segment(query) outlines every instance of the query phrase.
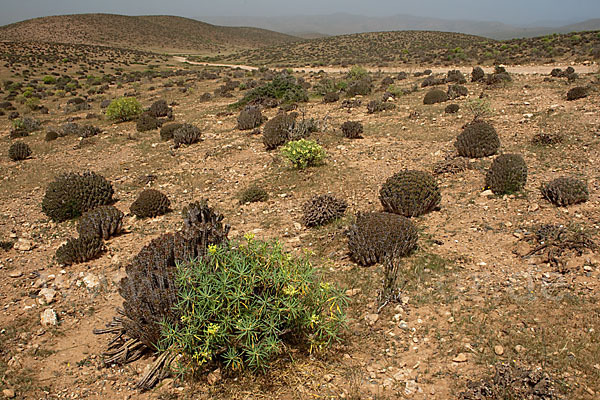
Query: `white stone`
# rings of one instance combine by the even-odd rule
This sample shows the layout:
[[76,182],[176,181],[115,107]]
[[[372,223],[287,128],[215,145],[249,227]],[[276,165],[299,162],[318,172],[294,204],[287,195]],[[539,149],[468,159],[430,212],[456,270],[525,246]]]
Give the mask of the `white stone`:
[[56,312],[52,309],[51,308],[44,310],[41,314],[40,319],[41,325],[45,327],[52,326],[56,326],[58,322]]
[[88,289],[93,289],[99,286],[100,284],[100,279],[95,275],[90,273],[85,276],[82,279],[84,283]]
[[54,301],[56,294],[56,290],[55,290],[51,288],[45,288],[41,289],[38,295],[38,302],[40,302],[40,304],[50,304]]
[[17,242],[15,243],[14,248],[15,249],[21,251],[29,251],[33,248],[33,244],[30,240],[22,238],[19,238]]

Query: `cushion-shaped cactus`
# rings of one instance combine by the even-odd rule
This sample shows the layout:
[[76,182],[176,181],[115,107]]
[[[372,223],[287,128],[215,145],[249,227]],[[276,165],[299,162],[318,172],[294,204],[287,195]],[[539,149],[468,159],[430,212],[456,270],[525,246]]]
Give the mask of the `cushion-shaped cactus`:
[[288,114],[280,113],[266,123],[263,129],[263,142],[267,150],[272,150],[283,145],[290,140],[291,133],[295,126],[297,114],[293,113]]
[[331,195],[326,194],[324,195],[318,195],[313,197],[303,205],[303,213],[302,222],[308,227],[324,225],[344,215],[348,204],[343,200],[337,198]]
[[500,141],[497,133],[494,127],[490,124],[484,121],[477,120],[468,124],[464,129],[462,133],[458,135],[455,145],[459,154],[464,157],[475,158],[479,158],[493,155],[497,153],[500,147]]
[[587,87],[578,86],[574,87],[567,92],[567,99],[568,101],[572,101],[587,97],[589,92]]
[[14,161],[18,161],[27,159],[32,153],[31,148],[25,142],[17,141],[10,146],[8,152],[9,158]]
[[63,245],[57,249],[55,257],[57,262],[60,264],[69,265],[88,261],[94,258],[102,251],[103,245],[102,239],[100,237],[91,235],[85,235],[77,238],[71,238]]
[[433,89],[426,93],[423,102],[425,105],[429,105],[444,102],[448,100],[448,97],[447,93],[441,90],[437,89]]
[[258,106],[246,106],[240,113],[237,119],[237,128],[241,130],[250,130],[256,128],[260,126],[264,120],[264,118],[260,109]]
[[[174,234],[165,234],[153,240],[141,250],[126,268],[127,276],[121,281],[119,292],[124,300],[121,314],[123,315],[122,324],[124,333],[130,338],[138,340],[151,350],[156,350],[161,338],[161,325],[164,321],[173,322],[178,320],[174,313],[174,305],[178,300],[175,276],[177,264],[205,256],[209,245],[217,245],[226,241],[230,226],[222,224],[223,216],[213,211],[204,201],[191,204],[184,209],[184,226],[182,231]],[[127,355],[123,361],[128,362]]]
[[155,217],[169,212],[170,202],[167,196],[163,193],[154,189],[146,189],[140,193],[130,208],[131,213],[140,218]]
[[542,186],[541,191],[544,198],[558,206],[566,206],[587,201],[589,197],[588,185],[583,181],[573,177],[568,177],[560,177]]
[[113,198],[114,190],[111,184],[104,177],[93,172],[84,172],[83,174],[69,173],[59,175],[54,181],[49,184],[42,202],[42,211],[54,221],[59,222],[78,217],[83,213],[98,206],[111,204],[114,202]]
[[343,134],[347,138],[353,139],[362,138],[362,134],[364,129],[362,123],[358,121],[347,121],[342,124],[341,129]]
[[435,178],[430,174],[424,171],[406,170],[395,174],[389,178],[382,186],[380,190],[380,199],[385,211],[402,215],[406,217],[414,217],[422,215],[434,210],[438,209],[441,199],[441,193]]
[[513,193],[522,190],[526,183],[527,179],[527,166],[522,156],[518,154],[502,154],[495,159],[487,173],[485,181],[485,186],[491,189],[493,193],[500,195]]
[[199,142],[202,134],[199,128],[193,125],[189,124],[184,124],[179,127],[173,131],[173,138],[175,147],[179,147],[183,144],[186,145],[190,145]]
[[418,237],[417,230],[409,219],[396,214],[381,212],[357,214],[356,222],[350,228],[347,233],[349,250],[351,258],[357,263],[364,266],[368,266],[379,262],[383,262],[387,256],[406,256],[416,248]]
[[113,236],[117,235],[122,230],[122,221],[124,214],[114,206],[108,205],[100,206],[92,210],[85,213],[79,221],[78,230],[80,236],[91,235],[99,237],[102,239],[106,240]]

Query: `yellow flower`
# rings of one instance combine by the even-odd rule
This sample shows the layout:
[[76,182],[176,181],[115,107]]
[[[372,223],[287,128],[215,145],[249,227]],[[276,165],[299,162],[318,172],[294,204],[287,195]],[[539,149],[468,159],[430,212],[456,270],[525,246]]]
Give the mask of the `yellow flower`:
[[215,254],[217,250],[217,246],[213,244],[210,244],[208,247],[208,253],[212,255],[214,255]]
[[214,336],[219,330],[219,325],[211,323],[210,323],[207,328],[207,334],[211,336]]
[[291,285],[287,285],[283,290],[283,293],[289,296],[292,296],[298,293],[297,289]]

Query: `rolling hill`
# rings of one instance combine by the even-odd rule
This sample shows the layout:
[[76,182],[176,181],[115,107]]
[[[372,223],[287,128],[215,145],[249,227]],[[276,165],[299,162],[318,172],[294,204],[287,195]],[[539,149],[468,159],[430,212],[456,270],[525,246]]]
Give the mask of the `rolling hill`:
[[600,32],[584,32],[565,34],[555,34],[541,37],[498,41],[479,36],[448,32],[426,31],[393,31],[391,32],[376,32],[337,36],[308,40],[300,42],[242,51],[234,54],[203,58],[202,61],[214,61],[234,63],[242,63],[259,66],[263,65],[283,67],[368,64],[383,66],[390,64],[425,65],[450,65],[480,63],[487,64],[515,64],[552,62],[558,60],[567,61],[582,61],[600,58]]
[[[592,19],[564,26],[559,22],[543,22],[528,27],[509,24],[499,22],[462,19],[457,20],[401,14],[385,16],[368,16],[345,13],[337,13],[322,15],[295,15],[271,17],[265,16],[209,16],[197,18],[202,21],[225,26],[252,26],[314,39],[317,32],[325,36],[372,32],[412,30],[429,31],[454,32],[482,36],[499,40],[527,37],[541,36],[554,33],[564,33],[596,30],[600,30],[600,19]],[[312,33],[312,37],[306,35],[297,33]]]
[[121,48],[166,52],[216,53],[295,42],[302,39],[292,36],[257,28],[217,26],[191,19],[173,16],[129,16],[110,14],[77,14],[36,18],[0,27],[0,40],[7,41],[53,42],[58,43],[100,45]]

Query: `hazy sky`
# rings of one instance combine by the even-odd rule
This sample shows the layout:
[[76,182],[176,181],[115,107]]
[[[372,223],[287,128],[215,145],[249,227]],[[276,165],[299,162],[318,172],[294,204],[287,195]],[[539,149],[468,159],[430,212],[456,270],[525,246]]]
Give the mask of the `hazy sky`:
[[224,0],[102,0],[0,0],[0,25],[40,16],[81,13],[101,12],[134,15],[163,14],[201,18],[203,16],[241,16],[246,15],[259,16],[326,14],[340,12],[377,16],[382,15],[405,14],[456,19],[471,19],[495,21],[517,24],[529,24],[541,21],[560,21],[571,22],[600,17],[600,0],[409,0]]

